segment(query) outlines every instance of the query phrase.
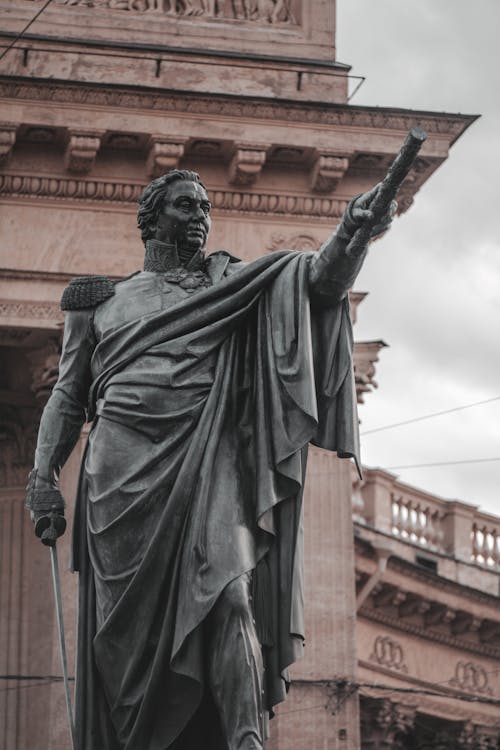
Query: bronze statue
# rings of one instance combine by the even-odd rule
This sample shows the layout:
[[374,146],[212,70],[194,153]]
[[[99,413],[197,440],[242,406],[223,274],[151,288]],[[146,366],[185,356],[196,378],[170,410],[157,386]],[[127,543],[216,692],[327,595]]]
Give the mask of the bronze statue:
[[358,461],[358,431],[351,359],[352,337],[347,295],[366,255],[366,242],[349,246],[358,227],[368,226],[367,238],[387,228],[394,210],[389,199],[378,227],[370,208],[380,188],[352,200],[338,228],[318,253],[279,251],[245,264],[225,251],[204,255],[210,224],[210,201],[197,173],[174,171],[150,183],[139,200],[138,222],[146,248],[144,270],[115,284],[103,276],[74,279],[63,293],[62,307],[67,311],[59,377],[41,420],[35,467],[30,478],[27,501],[38,535],[47,542],[64,531],[64,504],[56,482],[86,420],[93,422],[81,470],[74,526],[74,569],[79,572],[79,614],[76,701],[77,750],[262,750],[272,708],[286,696],[288,666],[300,656],[303,637],[302,605],[301,500],[309,441]]

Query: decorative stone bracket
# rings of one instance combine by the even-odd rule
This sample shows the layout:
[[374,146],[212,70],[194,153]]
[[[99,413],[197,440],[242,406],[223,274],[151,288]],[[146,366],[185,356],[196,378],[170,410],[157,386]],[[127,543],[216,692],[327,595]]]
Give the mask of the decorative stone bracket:
[[375,380],[375,364],[378,360],[378,354],[381,349],[387,346],[382,340],[369,342],[355,342],[354,351],[354,366],[355,382],[357,398],[358,403],[364,403],[364,395],[370,392],[378,386]]
[[101,139],[105,131],[81,131],[69,130],[69,138],[65,153],[65,166],[68,171],[79,174],[88,174],[92,169],[95,163],[96,157],[101,144]]
[[0,123],[0,167],[6,166],[10,158],[16,138],[16,126],[12,124]]
[[343,178],[349,166],[349,161],[348,156],[330,153],[319,153],[315,161],[311,173],[311,188],[314,192],[325,193],[332,192]]
[[261,173],[264,164],[266,160],[267,149],[264,145],[248,144],[241,143],[235,146],[236,149],[229,167],[229,182],[232,184],[246,186],[253,185]]
[[152,135],[150,139],[150,144],[147,162],[147,171],[150,176],[154,178],[158,177],[173,169],[177,169],[185,151],[185,144],[187,139],[176,138],[171,140],[161,136]]

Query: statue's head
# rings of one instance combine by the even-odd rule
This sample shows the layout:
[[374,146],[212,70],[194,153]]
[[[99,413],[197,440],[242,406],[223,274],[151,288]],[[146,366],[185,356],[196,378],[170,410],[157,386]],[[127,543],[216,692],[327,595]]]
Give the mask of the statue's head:
[[152,181],[145,189],[139,199],[138,224],[143,242],[153,238],[176,246],[184,254],[193,254],[198,250],[202,250],[206,243],[211,224],[210,213],[210,204],[206,190],[197,173],[186,170],[173,170]]

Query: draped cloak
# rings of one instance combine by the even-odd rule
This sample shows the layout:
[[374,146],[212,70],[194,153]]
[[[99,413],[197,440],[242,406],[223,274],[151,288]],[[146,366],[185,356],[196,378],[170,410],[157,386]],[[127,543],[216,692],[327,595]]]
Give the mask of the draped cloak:
[[255,612],[265,665],[265,703],[268,710],[284,698],[288,666],[299,657],[303,643],[302,582],[302,496],[308,442],[358,460],[358,431],[352,363],[352,334],[347,297],[333,307],[311,312],[308,278],[311,253],[278,252],[248,264],[236,264],[233,274],[171,306],[120,325],[98,341],[92,360],[91,413],[96,414],[81,470],[74,534],[74,568],[80,572],[79,627],[76,704],[79,750],[148,750],[220,748],[206,680],[206,641],[203,624],[226,584],[244,573],[253,570]]

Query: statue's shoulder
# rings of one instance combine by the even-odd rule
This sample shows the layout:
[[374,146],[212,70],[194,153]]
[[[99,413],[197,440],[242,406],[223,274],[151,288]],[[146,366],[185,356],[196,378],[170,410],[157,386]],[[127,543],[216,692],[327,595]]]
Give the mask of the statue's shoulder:
[[241,259],[233,255],[229,252],[225,250],[218,250],[210,254],[207,258],[208,261],[213,260],[224,259],[230,263],[238,263],[242,262]]
[[115,283],[110,278],[103,276],[81,276],[71,280],[68,286],[64,289],[61,300],[61,309],[66,311],[87,309],[94,308],[115,295]]

